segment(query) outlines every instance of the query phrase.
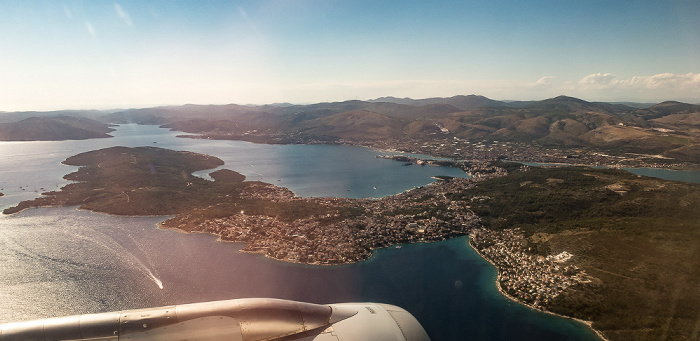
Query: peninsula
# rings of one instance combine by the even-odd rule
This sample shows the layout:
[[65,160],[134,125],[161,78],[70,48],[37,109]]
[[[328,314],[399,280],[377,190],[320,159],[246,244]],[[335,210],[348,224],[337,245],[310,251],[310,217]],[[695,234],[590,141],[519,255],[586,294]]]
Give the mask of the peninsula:
[[472,198],[470,209],[481,218],[482,228],[473,230],[470,244],[484,257],[499,269],[497,283],[503,293],[532,307],[593,322],[592,326],[610,340],[653,340],[666,339],[691,340],[696,333],[700,302],[700,269],[696,266],[700,255],[700,185],[648,178],[617,170],[578,167],[540,168],[530,167],[526,171],[511,172],[508,176],[484,180],[459,194],[458,199]]
[[161,227],[192,233],[213,233],[222,240],[246,243],[242,251],[258,253],[282,261],[324,265],[358,262],[368,259],[374,249],[403,243],[428,242],[469,234],[471,245],[499,269],[498,285],[503,293],[532,307],[588,321],[607,338],[615,340],[674,338],[681,339],[690,337],[697,322],[700,293],[696,290],[700,275],[695,259],[700,258],[700,185],[637,176],[621,170],[580,167],[532,167],[503,162],[466,162],[451,164],[463,168],[472,178],[445,178],[432,184],[381,199],[299,198],[287,189],[256,181],[246,181],[244,175],[225,169],[210,173],[214,181],[192,176],[192,172],[221,166],[222,161],[207,155],[149,147],[130,148],[114,147],[80,154],[67,159],[64,163],[82,167],[65,178],[76,182],[4,211],[7,215],[29,207],[79,205],[82,209],[120,215],[175,215],[161,223]]
[[[59,191],[45,193],[42,197],[21,203],[5,210],[4,214],[11,214],[30,207],[79,205],[82,209],[118,215],[176,215],[160,224],[164,228],[172,228],[188,232],[203,232],[219,235],[221,240],[247,243],[243,251],[263,254],[268,257],[284,261],[325,265],[364,261],[371,257],[373,249],[404,243],[437,241],[456,236],[466,235],[479,221],[465,203],[448,199],[444,194],[461,190],[473,186],[475,180],[455,178],[438,181],[434,184],[382,199],[298,198],[288,189],[257,181],[246,181],[244,176],[231,170],[222,169],[212,173],[213,182],[191,175],[195,171],[214,168],[224,163],[220,159],[200,154],[149,147],[128,148],[124,147],[113,147],[84,153],[69,158],[63,163],[82,167],[64,178],[77,182],[65,186]],[[498,175],[498,169],[484,165],[471,165],[472,172],[487,171],[492,175]]]

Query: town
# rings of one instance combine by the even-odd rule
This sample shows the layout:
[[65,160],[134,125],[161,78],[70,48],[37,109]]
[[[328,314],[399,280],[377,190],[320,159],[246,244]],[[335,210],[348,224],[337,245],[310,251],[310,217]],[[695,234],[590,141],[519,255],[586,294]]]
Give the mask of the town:
[[[519,229],[490,230],[482,227],[480,219],[470,208],[471,202],[480,198],[466,198],[456,195],[486,179],[505,176],[506,170],[485,162],[465,163],[461,162],[426,160],[396,155],[392,156],[377,156],[409,164],[429,165],[436,164],[462,168],[471,178],[442,178],[434,183],[392,196],[376,199],[322,198],[299,198],[287,189],[264,183],[249,186],[240,197],[276,201],[303,201],[328,207],[328,214],[287,221],[264,215],[254,215],[241,211],[227,217],[208,220],[195,227],[193,231],[218,235],[222,241],[240,242],[246,244],[242,252],[262,254],[270,258],[288,262],[319,265],[330,265],[361,262],[370,258],[374,249],[419,242],[432,242],[469,234],[469,243],[479,254],[498,269],[497,286],[505,295],[536,308],[543,309],[567,288],[591,283],[593,279],[575,265],[568,264],[574,256],[566,251],[546,257],[527,252],[525,234]],[[355,213],[350,218],[340,213],[349,209]],[[528,166],[521,166],[520,171],[528,171]]]
[[654,154],[643,154],[620,151],[604,150],[599,150],[589,147],[546,146],[522,142],[457,138],[448,134],[432,136],[428,139],[417,139],[408,137],[392,138],[365,141],[361,140],[328,139],[318,140],[296,134],[287,134],[279,132],[261,132],[254,130],[239,134],[234,133],[222,134],[178,135],[182,137],[201,139],[228,139],[249,141],[257,143],[288,144],[329,144],[352,145],[399,153],[412,153],[430,155],[436,157],[470,161],[503,160],[530,163],[599,166],[621,168],[687,168],[698,167],[697,162],[685,162],[667,158]]
[[[408,164],[431,165],[437,164],[462,168],[471,178],[442,178],[434,183],[391,196],[376,199],[322,198],[298,198],[288,189],[264,183],[253,184],[240,194],[242,198],[259,199],[274,201],[303,201],[324,206],[332,213],[288,221],[265,215],[254,215],[241,211],[227,217],[208,220],[195,227],[193,231],[218,235],[220,240],[245,243],[242,252],[262,254],[270,258],[289,262],[319,265],[329,265],[360,262],[369,259],[374,249],[418,242],[432,242],[469,234],[470,245],[483,257],[497,267],[499,290],[510,297],[536,308],[543,308],[567,288],[577,285],[591,283],[592,278],[576,266],[567,264],[575,256],[567,252],[546,257],[526,252],[525,234],[519,229],[489,230],[482,227],[480,219],[470,208],[470,203],[481,198],[464,198],[454,193],[460,193],[485,179],[505,176],[507,171],[490,163],[425,160],[406,156],[379,156]],[[340,212],[349,210],[355,212],[351,217],[343,216]],[[519,171],[528,171],[528,166],[521,166]]]
[[484,229],[473,229],[470,235],[470,243],[479,254],[493,264],[498,270],[497,281],[500,289],[504,294],[537,308],[546,307],[551,301],[568,288],[576,285],[592,283],[592,278],[576,266],[566,264],[575,256],[565,251],[547,257],[525,253],[526,241],[523,233],[519,228],[496,231]]
[[457,178],[445,177],[433,183],[391,196],[374,199],[322,198],[298,198],[288,189],[264,183],[257,183],[247,186],[240,194],[240,199],[260,199],[274,202],[299,201],[324,207],[327,214],[310,216],[305,218],[288,221],[265,215],[254,215],[241,211],[226,217],[206,220],[188,230],[219,235],[221,240],[247,243],[241,251],[259,253],[271,258],[296,263],[327,265],[359,262],[370,258],[374,249],[409,243],[438,241],[457,236],[467,235],[474,228],[480,226],[480,218],[470,210],[470,203],[450,194],[462,192],[484,179],[507,175],[507,170],[487,163],[472,163],[468,165],[460,163],[456,165],[464,169],[472,178]]
[[[359,262],[370,258],[374,249],[408,243],[437,241],[468,234],[473,227],[478,226],[479,219],[469,208],[466,202],[449,200],[445,193],[453,193],[474,185],[475,179],[449,178],[399,194],[379,199],[305,198],[294,197],[289,191],[275,186],[258,185],[254,190],[242,193],[241,196],[275,201],[296,200],[323,205],[333,212],[322,216],[314,216],[289,222],[263,215],[249,215],[242,211],[228,217],[208,220],[198,226],[193,230],[219,235],[221,240],[247,243],[242,252],[262,253],[271,258],[298,263],[326,265]],[[350,217],[341,218],[340,210],[356,212]]]
[[408,138],[367,141],[353,144],[383,150],[411,153],[425,154],[437,157],[468,161],[503,160],[526,163],[601,166],[617,168],[679,168],[696,167],[697,165],[665,158],[658,155],[652,155],[606,151],[597,151],[590,148],[576,147],[549,147],[517,142],[503,141],[486,141],[444,137],[421,141]]

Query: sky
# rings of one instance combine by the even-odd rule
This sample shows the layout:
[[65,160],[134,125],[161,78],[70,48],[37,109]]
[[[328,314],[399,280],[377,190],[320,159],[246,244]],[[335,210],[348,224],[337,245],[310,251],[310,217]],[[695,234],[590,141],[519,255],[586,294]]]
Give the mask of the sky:
[[0,0],[0,111],[141,108],[161,105],[200,104],[266,104],[288,102],[297,104],[372,99],[385,96],[421,98],[476,94],[499,100],[540,100],[564,94],[590,101],[627,101],[655,103],[670,99],[700,104],[700,1],[650,0],[621,1],[569,0],[538,1],[510,0],[458,1],[366,0],[144,1],[121,1]]

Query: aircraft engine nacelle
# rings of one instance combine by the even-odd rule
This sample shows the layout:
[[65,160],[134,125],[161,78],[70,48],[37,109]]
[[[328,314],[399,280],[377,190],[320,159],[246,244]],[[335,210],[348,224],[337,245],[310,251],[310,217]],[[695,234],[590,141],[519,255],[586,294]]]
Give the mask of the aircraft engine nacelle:
[[238,341],[277,340],[341,341],[366,340],[429,341],[429,337],[418,321],[404,309],[392,305],[372,303],[349,303],[322,305],[276,299],[251,298],[208,302],[95,314],[80,315],[21,322],[0,324],[0,341],[19,340],[23,341],[86,340],[116,341],[121,340],[144,341],[195,341],[233,340]]

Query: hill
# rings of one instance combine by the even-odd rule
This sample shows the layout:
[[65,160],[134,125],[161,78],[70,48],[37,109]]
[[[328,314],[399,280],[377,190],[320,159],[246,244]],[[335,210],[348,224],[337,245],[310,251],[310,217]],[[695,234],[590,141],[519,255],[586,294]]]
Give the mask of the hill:
[[108,133],[114,130],[105,124],[88,118],[64,116],[58,116],[54,117],[31,117],[18,122],[0,123],[0,141],[49,141],[72,140],[80,140],[94,138],[106,138],[111,137]]
[[422,106],[436,104],[443,104],[452,106],[463,111],[490,106],[506,106],[508,105],[504,102],[492,100],[483,96],[475,95],[460,95],[447,98],[430,98],[417,100],[408,98],[383,97],[367,101],[373,103],[384,102],[402,104],[414,106]]
[[81,117],[95,119],[105,115],[108,111],[90,110],[60,110],[56,111],[31,111],[9,112],[0,112],[0,123],[4,123],[15,122],[34,117],[43,117],[41,118],[64,116]]
[[[697,164],[700,159],[700,106],[677,102],[664,102],[644,108],[618,103],[589,102],[566,95],[539,101],[504,102],[492,100],[482,96],[471,95],[416,100],[405,98],[384,97],[369,101],[349,101],[303,105],[188,105],[122,110],[102,116],[100,120],[106,123],[124,123],[157,124],[170,129],[195,134],[194,138],[245,140],[260,143],[344,143],[432,154],[436,156],[471,158],[482,153],[473,146],[486,143],[500,146],[504,143],[540,150],[540,154],[554,148],[564,155],[603,154],[623,159],[641,159],[635,166],[674,163]],[[74,129],[95,130],[90,128],[62,122],[33,120],[6,127],[1,132],[15,139],[43,139],[86,138],[95,136],[82,131],[82,137]],[[491,157],[526,155],[502,149]],[[609,159],[605,164],[614,164],[615,159]],[[517,157],[521,161],[537,161]],[[21,132],[24,136],[11,135]]]
[[572,167],[558,168],[532,168],[527,171],[513,173],[505,177],[482,181],[473,188],[462,192],[456,199],[472,198],[471,207],[489,229],[498,230],[519,227],[525,232],[524,252],[540,256],[556,255],[565,251],[573,255],[570,262],[595,278],[592,284],[575,286],[544,307],[548,310],[594,322],[593,326],[612,340],[690,340],[697,331],[697,317],[700,312],[700,270],[696,263],[700,256],[700,185],[675,182],[637,176],[623,171]]
[[388,137],[394,137],[402,134],[401,127],[405,124],[403,120],[385,115],[373,112],[361,110],[354,110],[307,121],[299,127],[299,133],[313,137],[317,139],[326,139],[333,141],[339,138],[351,140],[365,140],[382,139]]
[[679,114],[685,114],[700,113],[700,105],[683,103],[675,101],[667,101],[654,105],[645,109],[636,110],[634,114],[645,119],[655,119],[663,117],[670,115]]
[[350,101],[304,105],[266,106],[242,106],[238,105],[161,107],[146,109],[135,109],[111,114],[104,119],[111,122],[136,122],[163,125],[174,130],[197,134],[204,138],[235,139],[266,143],[345,143],[366,145],[426,153],[411,146],[430,144],[444,145],[440,155],[449,156],[464,150],[466,146],[454,146],[455,139],[482,142],[502,141],[546,148],[588,148],[599,152],[620,155],[627,153],[659,155],[682,162],[696,162],[700,159],[697,105],[674,102],[665,102],[644,109],[617,103],[588,102],[577,98],[562,96],[540,101],[518,102],[495,101],[482,96],[471,95],[417,100],[385,97],[370,101]]

